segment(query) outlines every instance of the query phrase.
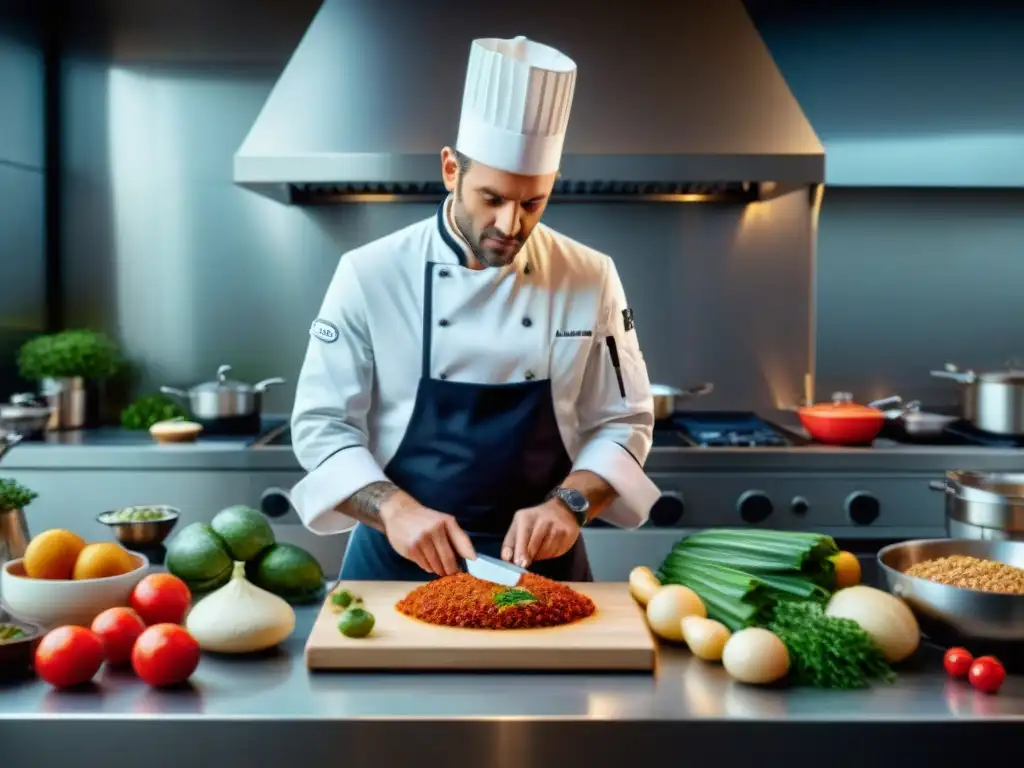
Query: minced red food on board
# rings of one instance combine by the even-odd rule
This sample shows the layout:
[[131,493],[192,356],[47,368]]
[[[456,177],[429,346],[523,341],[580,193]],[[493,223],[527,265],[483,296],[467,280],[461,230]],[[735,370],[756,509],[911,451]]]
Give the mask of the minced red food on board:
[[517,587],[506,587],[481,580],[464,572],[434,580],[417,587],[397,604],[397,610],[406,615],[433,624],[474,629],[522,629],[563,625],[588,617],[595,612],[596,606],[590,598],[561,583],[533,574],[524,574]]

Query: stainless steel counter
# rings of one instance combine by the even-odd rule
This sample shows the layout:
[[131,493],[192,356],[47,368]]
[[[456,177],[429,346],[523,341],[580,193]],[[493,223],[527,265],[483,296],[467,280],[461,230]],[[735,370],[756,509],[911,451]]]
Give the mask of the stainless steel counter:
[[925,651],[895,684],[858,692],[753,689],[728,680],[720,667],[702,664],[680,650],[663,651],[657,675],[447,674],[310,674],[303,665],[302,648],[316,611],[300,609],[296,633],[280,652],[254,658],[204,658],[189,689],[152,691],[127,674],[102,672],[95,687],[82,691],[56,691],[36,680],[0,687],[0,752],[5,766],[39,765],[170,766],[241,765],[430,766],[490,768],[642,765],[709,760],[721,768],[767,758],[767,764],[794,764],[794,752],[832,767],[867,763],[942,766],[1016,746],[1024,719],[1024,677],[1011,677],[997,696],[979,694],[943,676],[936,651]]
[[[1016,470],[1024,459],[1024,450],[962,446],[929,446],[903,445],[882,440],[869,448],[848,448],[821,446],[781,448],[654,448],[645,466],[649,474],[687,471],[798,472],[927,472],[940,474],[950,468],[968,468],[980,470]],[[302,472],[290,446],[251,447],[252,438],[225,438],[180,445],[156,445],[147,436],[112,429],[51,436],[46,442],[26,442],[12,449],[3,459],[2,470],[78,470],[271,471]]]

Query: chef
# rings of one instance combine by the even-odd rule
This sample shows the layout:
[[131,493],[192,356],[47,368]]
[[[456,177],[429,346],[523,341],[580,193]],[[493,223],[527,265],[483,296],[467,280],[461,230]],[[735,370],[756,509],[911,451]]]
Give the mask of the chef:
[[653,401],[633,318],[612,259],[539,223],[557,175],[576,79],[576,63],[553,48],[520,37],[513,40],[481,39],[472,42],[457,142],[441,151],[441,171],[449,195],[433,216],[343,255],[314,321],[298,383],[291,428],[294,451],[308,475],[293,488],[292,501],[307,529],[322,536],[352,530],[339,578],[359,580],[422,580],[455,573],[478,553],[500,557],[555,580],[593,580],[580,529],[597,516],[620,528],[639,528],[660,493],[642,469],[652,443]]

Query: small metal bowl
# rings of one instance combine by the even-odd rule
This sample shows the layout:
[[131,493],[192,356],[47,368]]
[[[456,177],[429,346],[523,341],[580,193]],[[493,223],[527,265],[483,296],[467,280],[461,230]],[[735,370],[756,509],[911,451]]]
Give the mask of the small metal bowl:
[[991,593],[943,584],[905,574],[906,570],[916,563],[953,555],[960,555],[995,561],[1024,568],[1024,542],[963,539],[910,540],[888,546],[879,551],[877,559],[888,590],[905,601],[916,615],[922,630],[933,642],[947,646],[974,641],[993,643],[1024,643],[1024,595]]
[[0,641],[0,679],[9,680],[27,675],[33,668],[35,651],[41,640],[44,633],[40,626],[9,617],[4,611],[0,610],[0,624],[7,624],[17,626],[25,633],[25,637],[5,642]]
[[[180,516],[180,509],[166,505],[141,505],[103,512],[96,517],[97,521],[113,529],[116,539],[125,546],[155,546],[163,542],[174,528]],[[138,521],[125,521],[110,519],[111,515],[128,510],[136,509],[157,510],[164,512],[165,517],[159,519]]]

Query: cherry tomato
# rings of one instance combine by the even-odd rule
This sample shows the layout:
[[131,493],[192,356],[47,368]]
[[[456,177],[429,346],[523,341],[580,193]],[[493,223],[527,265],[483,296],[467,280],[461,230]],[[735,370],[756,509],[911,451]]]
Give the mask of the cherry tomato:
[[975,660],[970,668],[968,678],[970,683],[975,689],[987,693],[994,693],[999,690],[1006,678],[1005,670],[1001,663],[993,656],[984,656]]
[[113,607],[99,614],[94,620],[91,627],[92,631],[99,636],[104,645],[107,662],[112,665],[124,665],[130,661],[132,649],[135,642],[145,629],[146,625],[138,614],[129,607]]
[[37,675],[55,687],[60,688],[83,684],[91,680],[103,664],[105,656],[104,646],[100,637],[87,628],[78,626],[64,626],[53,629],[42,638],[35,652],[34,664]]
[[154,687],[169,686],[185,682],[197,668],[200,660],[200,648],[196,640],[180,625],[169,623],[152,625],[142,633],[134,645],[131,660],[134,671],[142,680]]
[[944,665],[945,669],[949,675],[955,678],[963,678],[967,677],[974,659],[970,652],[961,647],[955,647],[947,650],[944,656]]
[[191,601],[191,593],[184,581],[169,573],[158,573],[148,575],[138,583],[132,592],[130,600],[131,606],[148,626],[164,623],[180,624],[185,618]]

